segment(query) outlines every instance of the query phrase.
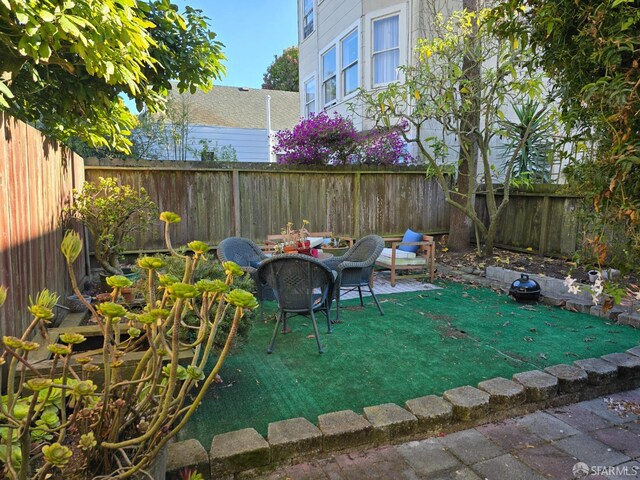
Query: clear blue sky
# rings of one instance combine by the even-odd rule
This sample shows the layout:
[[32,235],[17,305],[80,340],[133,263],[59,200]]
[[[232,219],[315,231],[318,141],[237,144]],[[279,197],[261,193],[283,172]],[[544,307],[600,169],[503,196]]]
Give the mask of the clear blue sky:
[[227,58],[226,64],[227,74],[217,85],[257,88],[261,87],[265,71],[274,59],[274,55],[280,55],[285,48],[297,45],[297,5],[295,0],[174,0],[182,14],[185,5],[202,10],[209,19],[210,29],[217,34],[216,38],[225,45],[223,51]]

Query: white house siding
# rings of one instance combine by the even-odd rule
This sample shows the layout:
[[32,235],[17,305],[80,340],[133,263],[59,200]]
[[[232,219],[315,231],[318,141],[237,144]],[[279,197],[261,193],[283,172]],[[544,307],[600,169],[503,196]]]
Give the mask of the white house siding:
[[[266,129],[235,128],[200,125],[192,125],[189,130],[186,156],[185,161],[200,161],[202,156],[198,153],[204,149],[199,140],[205,140],[209,142],[209,150],[213,149],[217,142],[218,149],[229,144],[235,149],[237,162],[269,162],[269,145]],[[161,146],[151,154],[149,158],[156,158],[160,160],[175,160],[172,147],[168,153]]]
[[[316,113],[324,110],[328,113],[336,112],[343,116],[352,118],[357,129],[363,130],[373,127],[371,121],[362,121],[362,110],[353,96],[342,98],[339,91],[336,103],[324,109],[322,98],[322,81],[321,54],[332,44],[339,46],[340,38],[351,31],[355,24],[359,28],[359,87],[372,90],[372,22],[379,17],[399,12],[400,58],[400,64],[413,64],[417,61],[415,47],[419,38],[426,38],[433,35],[432,23],[434,11],[441,12],[446,18],[454,11],[462,9],[462,0],[314,0],[315,31],[305,39],[302,38],[302,31],[300,26],[299,46],[300,92],[304,93],[304,83],[314,76],[316,83]],[[490,162],[500,169],[504,160],[503,143],[501,138],[494,138],[491,143]],[[456,136],[448,135],[444,140],[450,146],[445,162],[457,162],[459,153]],[[423,129],[424,138],[432,136],[442,139],[443,134],[440,126],[431,121]],[[504,111],[506,118],[515,119],[512,108],[505,106]],[[413,144],[408,147],[413,155],[417,155],[417,147]],[[304,99],[301,99],[300,115],[304,116]],[[298,7],[300,13],[303,0],[298,0]],[[355,105],[355,116],[350,108],[351,103]],[[337,77],[338,83],[340,73],[338,64]],[[299,25],[301,25],[301,16],[299,12]],[[482,164],[478,171],[482,173]]]
[[[190,144],[201,151],[200,139],[207,140],[213,145],[217,142],[219,147],[226,145],[230,145],[236,150],[237,161],[244,162],[269,162],[269,145],[266,129],[253,129],[221,127],[199,125],[192,128],[190,136]],[[194,160],[200,160],[200,158],[191,158]]]

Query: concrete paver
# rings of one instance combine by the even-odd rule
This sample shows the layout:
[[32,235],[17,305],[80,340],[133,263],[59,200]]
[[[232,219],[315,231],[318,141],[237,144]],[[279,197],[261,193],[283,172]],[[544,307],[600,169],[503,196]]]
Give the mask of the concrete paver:
[[546,441],[555,440],[578,434],[579,430],[575,429],[570,425],[544,411],[539,411],[516,419],[516,422]]
[[410,442],[397,447],[397,449],[404,458],[419,475],[425,475],[432,474],[455,468],[460,468],[463,466],[457,458],[446,450],[444,446],[436,440],[432,439]]
[[445,436],[441,440],[444,445],[465,464],[469,465],[492,458],[496,457],[505,453],[505,451],[475,429],[470,429]]
[[571,480],[580,477],[573,473],[578,462],[583,462],[589,470],[588,480],[627,480],[640,477],[640,420],[627,412],[619,414],[610,409],[604,398],[630,402],[640,402],[640,388],[560,408],[553,408],[512,419],[491,423],[440,437],[330,456],[326,458],[284,467],[256,478],[263,480],[460,480],[501,480],[506,479],[529,480]]
[[506,454],[477,464],[471,467],[482,476],[487,479],[507,479],[530,480],[546,480],[544,476],[536,472],[510,454]]
[[608,447],[607,445],[593,438],[587,434],[581,434],[559,440],[555,442],[555,446],[573,456],[579,461],[596,465],[617,465],[629,461],[629,457]]
[[575,458],[549,444],[543,444],[530,449],[522,449],[516,453],[517,458],[523,463],[550,479],[557,480],[569,480],[575,478],[572,469],[576,462]]
[[506,450],[524,448],[529,448],[543,442],[544,440],[523,426],[517,423],[516,419],[509,419],[501,422],[491,423],[477,427],[477,430],[496,444]]

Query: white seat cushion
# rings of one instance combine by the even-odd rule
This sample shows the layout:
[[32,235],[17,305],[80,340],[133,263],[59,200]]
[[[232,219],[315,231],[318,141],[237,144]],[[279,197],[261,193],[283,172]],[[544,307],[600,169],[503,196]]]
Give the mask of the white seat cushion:
[[[410,252],[405,251],[396,249],[396,259],[412,259],[416,258],[416,253]],[[392,254],[392,248],[384,248],[381,253],[381,256],[387,257],[391,258]]]
[[[400,258],[396,257],[395,264],[397,266],[403,266],[426,265],[426,259],[421,256],[416,258]],[[390,266],[392,262],[391,257],[387,256],[381,256],[376,261],[377,264],[382,264]]]

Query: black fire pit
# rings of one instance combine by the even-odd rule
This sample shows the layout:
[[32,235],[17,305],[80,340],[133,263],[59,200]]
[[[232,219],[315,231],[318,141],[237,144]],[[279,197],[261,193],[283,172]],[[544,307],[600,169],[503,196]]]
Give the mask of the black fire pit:
[[541,290],[539,284],[534,280],[530,279],[528,275],[522,274],[520,279],[514,281],[509,289],[509,293],[517,302],[537,302],[539,299]]

